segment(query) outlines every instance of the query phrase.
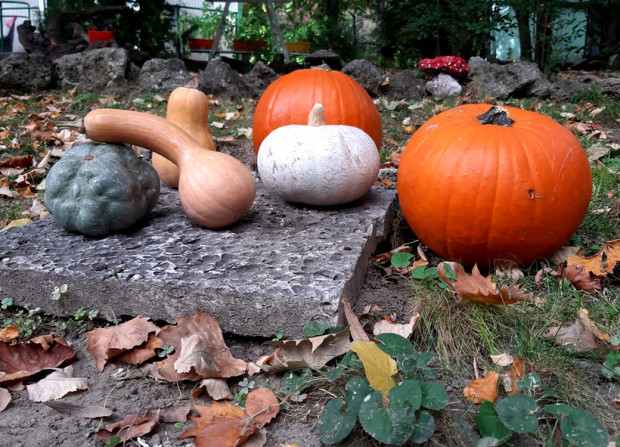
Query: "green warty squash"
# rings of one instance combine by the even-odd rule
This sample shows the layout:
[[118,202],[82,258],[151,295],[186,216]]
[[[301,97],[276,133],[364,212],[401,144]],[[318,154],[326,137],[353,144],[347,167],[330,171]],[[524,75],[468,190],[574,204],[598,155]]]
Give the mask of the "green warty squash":
[[155,205],[159,196],[160,182],[157,173],[150,164],[142,160],[127,146],[115,144],[83,143],[72,148],[51,168],[46,179],[45,204],[60,226],[69,231],[76,232],[91,236],[100,236],[129,228],[148,213]]

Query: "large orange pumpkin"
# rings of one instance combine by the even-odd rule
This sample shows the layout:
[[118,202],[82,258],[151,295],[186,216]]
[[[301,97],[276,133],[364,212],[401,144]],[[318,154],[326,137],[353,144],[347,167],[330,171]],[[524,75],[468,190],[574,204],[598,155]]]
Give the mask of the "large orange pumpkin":
[[288,125],[306,125],[310,111],[317,102],[325,107],[324,121],[329,125],[347,125],[359,128],[368,133],[380,150],[382,142],[382,129],[380,117],[376,107],[367,92],[359,83],[349,76],[336,71],[316,69],[298,70],[281,77],[268,86],[255,107],[253,125],[253,143],[257,154],[261,143],[268,134],[277,128]]
[[489,109],[489,105],[478,104],[461,106],[444,112],[427,121],[411,138],[403,153],[397,179],[397,189],[404,217],[419,239],[440,256],[459,261],[465,265],[477,264],[484,268],[506,261],[525,264],[550,255],[567,241],[579,226],[588,208],[592,187],[592,177],[587,157],[578,140],[570,131],[550,118],[537,113],[509,107]]

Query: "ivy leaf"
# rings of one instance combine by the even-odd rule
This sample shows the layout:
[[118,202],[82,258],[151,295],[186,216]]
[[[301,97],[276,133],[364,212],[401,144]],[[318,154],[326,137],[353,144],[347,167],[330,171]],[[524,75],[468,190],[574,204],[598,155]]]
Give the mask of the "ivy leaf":
[[418,383],[412,380],[405,380],[399,385],[391,389],[389,393],[389,405],[386,409],[383,404],[383,396],[380,391],[375,391],[365,398],[360,407],[359,414],[359,419],[364,430],[380,442],[388,444],[403,444],[413,434],[415,427],[415,411],[420,407],[422,399],[422,393]]
[[436,378],[438,373],[428,366],[429,362],[437,355],[431,352],[417,353],[409,340],[397,334],[389,333],[378,334],[376,338],[380,341],[379,348],[397,361],[398,370],[405,374],[414,373],[418,374],[422,378]]
[[584,447],[604,447],[608,445],[609,439],[608,434],[604,426],[591,413],[578,409],[573,409],[568,416],[561,421],[560,426],[563,437],[572,444]]
[[476,442],[476,447],[496,447],[502,444],[503,443],[499,440],[495,438],[491,437],[484,437],[480,439]]
[[328,370],[326,374],[326,378],[329,382],[333,382],[337,380],[342,374],[343,373],[345,368],[343,365],[339,365],[338,367]]
[[413,433],[408,440],[416,444],[421,444],[427,441],[433,434],[435,430],[435,421],[433,417],[429,412],[423,410],[418,414],[418,419],[415,425]]
[[512,435],[512,431],[505,426],[499,418],[492,401],[485,401],[481,403],[477,418],[477,425],[480,432],[484,438],[491,438],[497,440],[498,444],[483,444],[486,445],[499,445],[502,443],[507,441]]
[[544,410],[549,413],[561,417],[569,415],[573,409],[570,405],[559,403],[557,404],[548,404],[544,406]]
[[356,422],[360,406],[364,399],[373,391],[367,380],[358,377],[354,377],[347,382],[346,389],[346,408],[344,414],[342,411],[342,398],[334,398],[326,405],[319,418],[318,431],[320,437],[323,442],[327,444],[333,444],[341,441],[347,437],[353,428]]
[[391,258],[391,262],[392,266],[397,267],[405,267],[409,266],[410,259],[414,257],[414,255],[410,253],[398,252],[393,254]]
[[497,403],[496,410],[500,420],[505,426],[513,431],[520,433],[529,433],[535,430],[538,425],[538,421],[534,414],[536,410],[536,402],[531,397],[520,394],[509,396]]
[[542,382],[541,378],[535,373],[528,373],[523,379],[517,382],[516,386],[519,391],[527,391],[541,386]]
[[323,335],[329,327],[329,323],[320,323],[312,321],[308,321],[305,325],[303,329],[303,333],[307,338]]
[[349,412],[342,412],[342,406],[343,400],[340,396],[330,400],[323,409],[319,418],[318,427],[318,434],[322,442],[326,444],[334,444],[340,442],[348,436],[353,428],[357,419],[355,415]]
[[446,389],[440,383],[426,381],[419,384],[422,392],[422,399],[421,406],[433,410],[441,410],[447,405],[448,397]]

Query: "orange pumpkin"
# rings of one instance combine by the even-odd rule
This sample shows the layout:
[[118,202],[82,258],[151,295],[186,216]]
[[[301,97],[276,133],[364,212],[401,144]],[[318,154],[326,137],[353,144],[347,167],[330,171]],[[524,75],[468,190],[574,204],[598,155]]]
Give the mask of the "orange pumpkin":
[[317,102],[325,107],[324,119],[327,125],[347,125],[359,128],[369,134],[379,150],[382,143],[382,129],[380,117],[376,107],[367,92],[359,83],[349,76],[336,71],[316,69],[298,70],[278,78],[264,92],[255,108],[253,126],[253,142],[256,153],[258,153],[260,145],[266,136],[277,128],[288,125],[306,125],[310,111]]
[[477,104],[461,106],[444,112],[427,121],[411,138],[402,155],[397,180],[397,190],[404,217],[419,239],[440,256],[468,265],[479,264],[483,269],[504,261],[526,264],[550,255],[564,244],[577,229],[585,215],[591,198],[592,178],[588,159],[577,138],[567,129],[550,118],[537,113],[509,107],[493,109],[486,114],[490,105]]

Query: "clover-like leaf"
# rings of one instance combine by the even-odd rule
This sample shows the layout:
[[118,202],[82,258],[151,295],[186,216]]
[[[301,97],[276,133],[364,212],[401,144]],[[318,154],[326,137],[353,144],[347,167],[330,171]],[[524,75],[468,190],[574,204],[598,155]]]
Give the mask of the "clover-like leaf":
[[477,425],[480,432],[484,438],[489,438],[496,439],[500,444],[483,444],[486,445],[499,445],[502,443],[507,441],[512,435],[512,431],[505,426],[499,418],[492,401],[485,401],[480,404],[480,408],[477,417]]
[[399,252],[392,254],[391,261],[391,265],[395,267],[405,267],[409,266],[410,261],[414,256],[414,255],[410,253]]
[[359,419],[364,430],[380,442],[391,444],[402,444],[413,434],[415,427],[415,411],[421,407],[422,393],[419,384],[412,380],[405,380],[399,385],[392,388],[389,393],[389,407],[383,407],[383,397],[380,391],[375,391],[365,398],[360,407],[359,414]]
[[560,426],[562,434],[569,443],[583,447],[603,447],[608,445],[609,437],[605,428],[598,419],[594,417],[591,413],[578,409],[573,409],[566,418],[562,419]]
[[516,386],[519,391],[527,391],[538,387],[542,385],[542,381],[539,375],[535,373],[529,373],[523,377],[523,379],[517,382]]
[[436,372],[428,366],[429,362],[437,355],[431,352],[417,353],[409,340],[399,335],[392,333],[381,333],[376,338],[381,342],[378,346],[385,352],[397,361],[398,370],[405,374],[416,373],[422,378],[435,378],[438,376]]
[[534,415],[536,408],[536,402],[531,397],[520,394],[509,396],[497,403],[496,410],[500,420],[505,426],[513,431],[520,433],[529,433],[535,430],[538,425],[538,420]]
[[447,391],[441,384],[434,382],[429,382],[425,381],[420,383],[420,387],[422,391],[422,401],[421,406],[432,410],[441,410],[447,405],[448,399]]

